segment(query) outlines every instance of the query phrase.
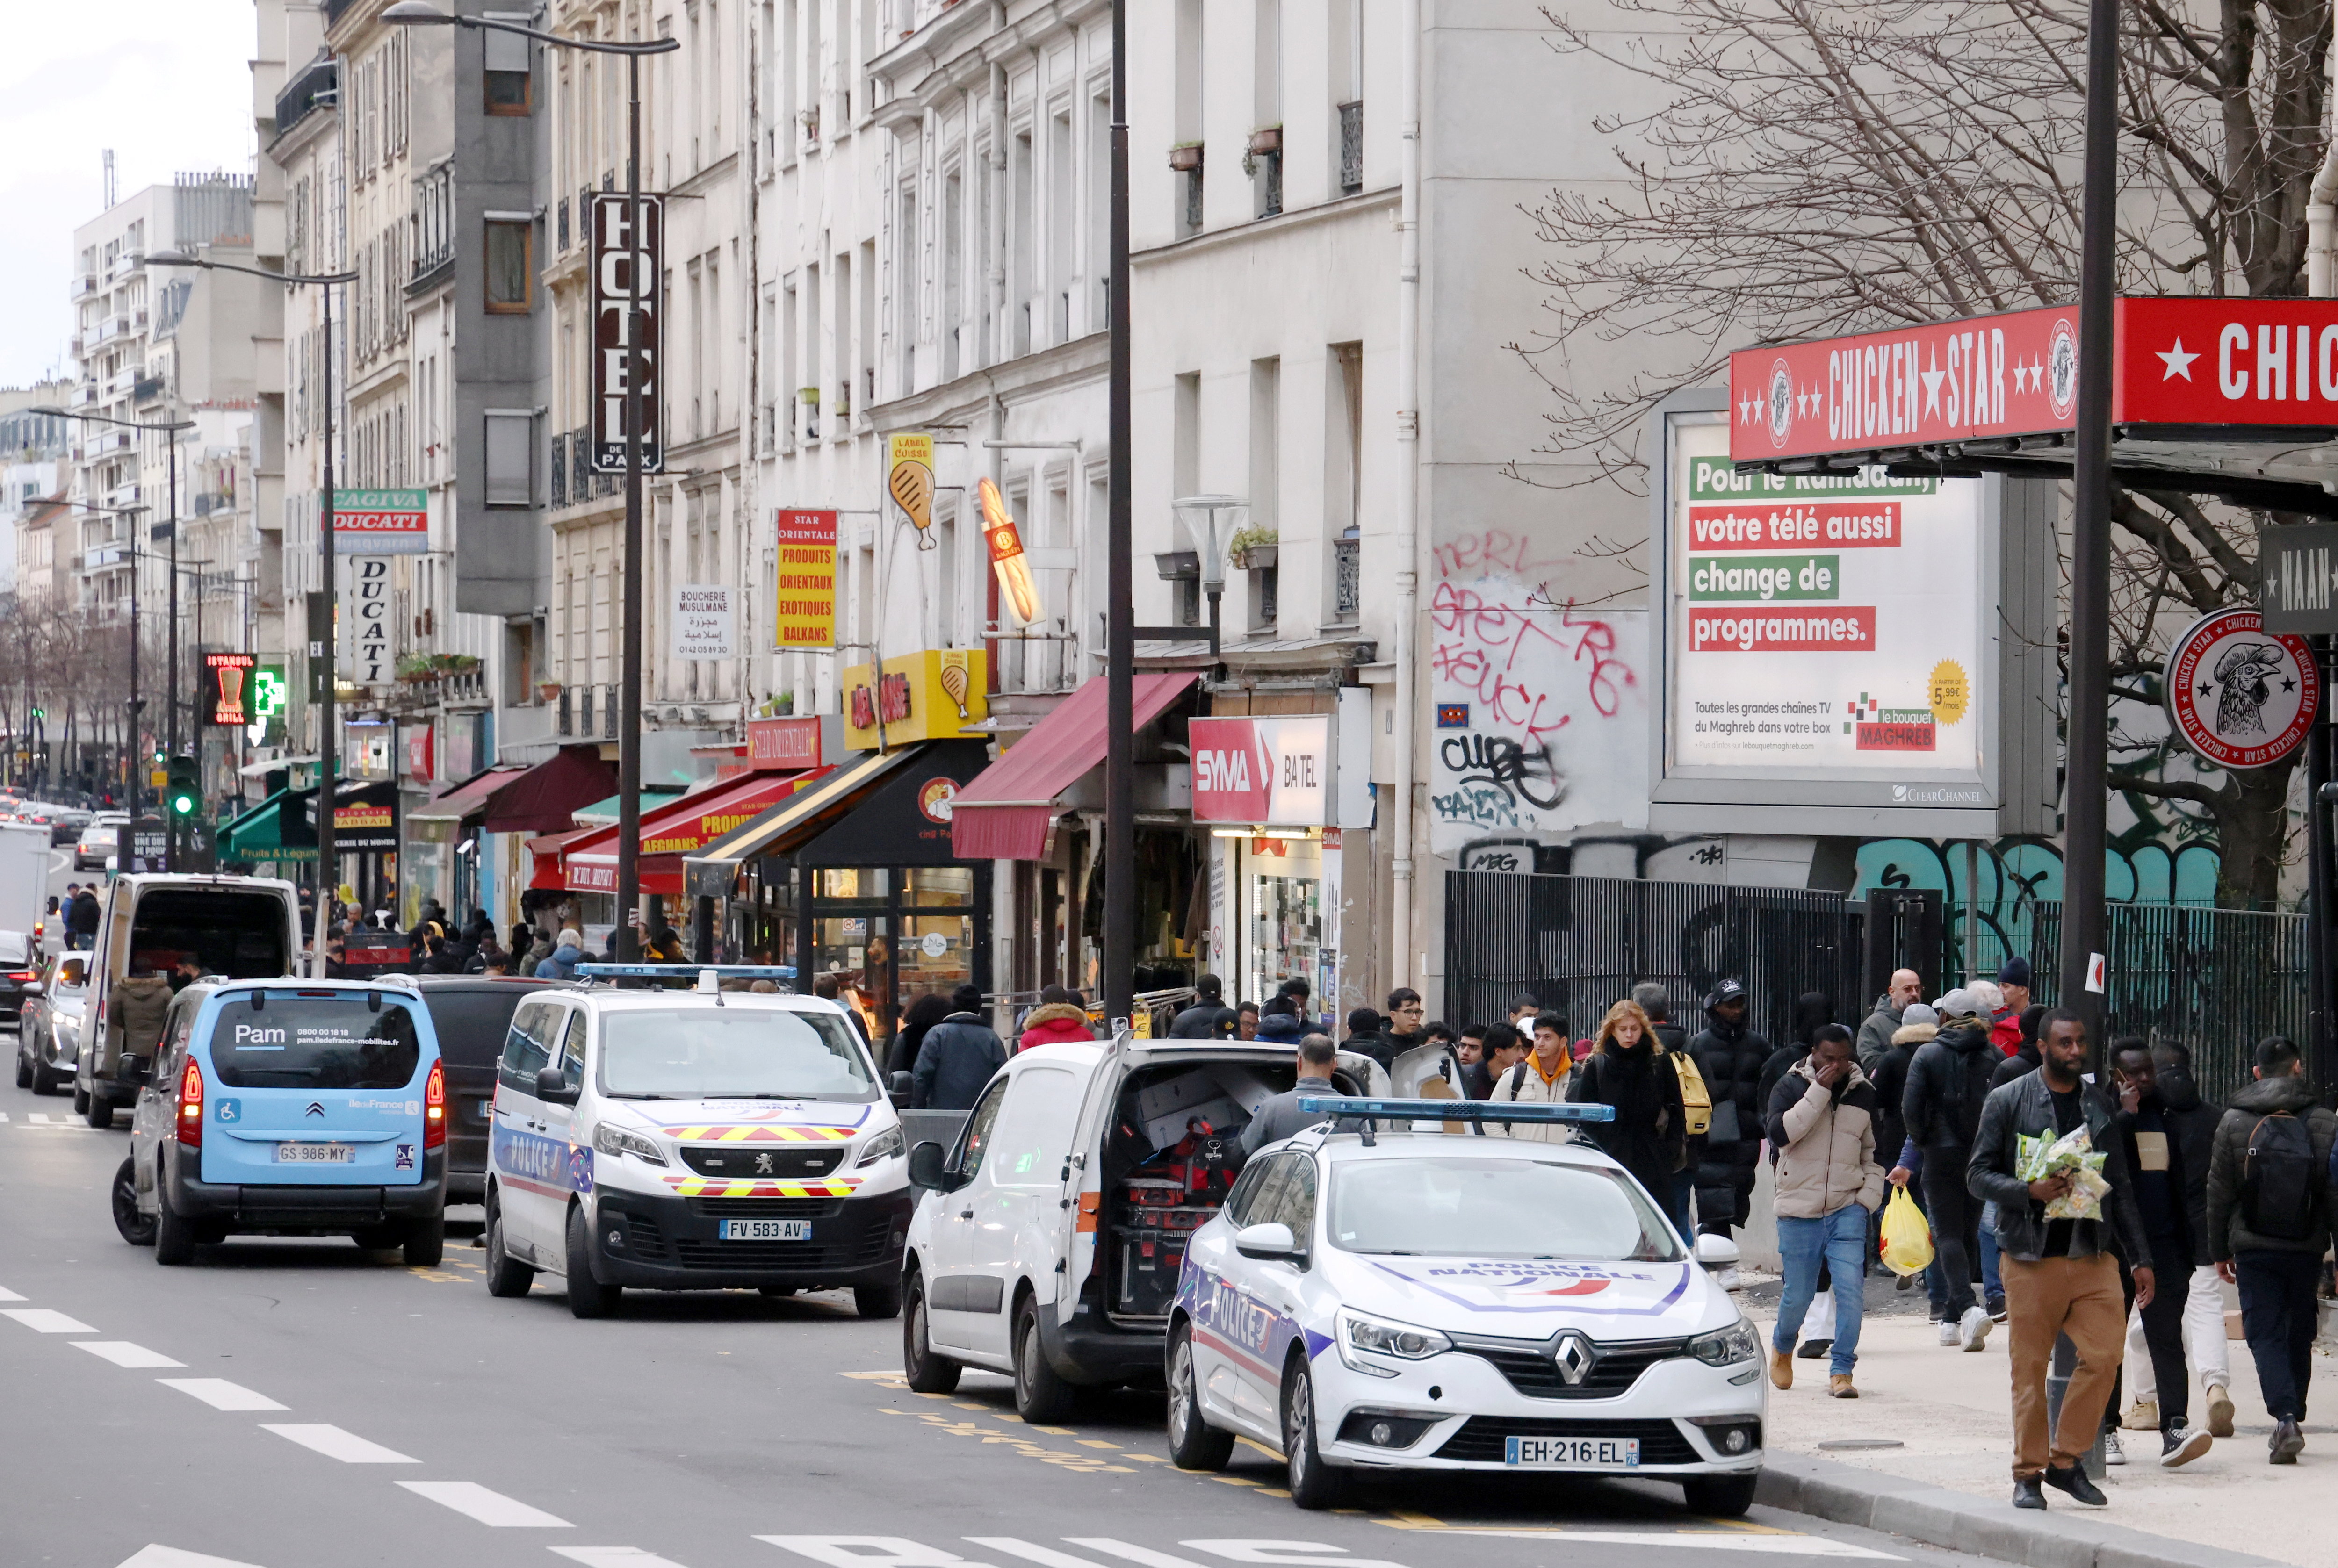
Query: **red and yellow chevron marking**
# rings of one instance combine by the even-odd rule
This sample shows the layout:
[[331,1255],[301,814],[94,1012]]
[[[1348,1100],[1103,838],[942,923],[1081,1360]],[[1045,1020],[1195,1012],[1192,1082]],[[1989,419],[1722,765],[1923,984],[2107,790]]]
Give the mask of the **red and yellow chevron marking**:
[[683,1142],[838,1142],[853,1138],[858,1129],[837,1127],[746,1125],[702,1125],[668,1127],[662,1131]]
[[860,1183],[857,1179],[806,1181],[739,1181],[701,1176],[668,1176],[663,1179],[680,1195],[687,1197],[731,1198],[839,1198],[850,1196]]

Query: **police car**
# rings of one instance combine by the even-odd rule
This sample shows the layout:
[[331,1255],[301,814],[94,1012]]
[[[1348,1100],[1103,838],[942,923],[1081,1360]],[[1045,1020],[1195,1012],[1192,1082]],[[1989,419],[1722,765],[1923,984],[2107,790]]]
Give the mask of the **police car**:
[[[515,1012],[490,1102],[486,1205],[487,1289],[500,1298],[524,1295],[539,1270],[564,1276],[571,1311],[583,1318],[613,1313],[625,1287],[667,1289],[758,1289],[769,1295],[850,1287],[861,1317],[888,1318],[899,1313],[900,1258],[912,1206],[899,1123],[866,1048],[840,1004],[801,995],[720,991],[717,975],[769,975],[758,966],[579,965],[587,983],[532,993]],[[696,990],[614,989],[590,980],[627,975],[670,981],[697,975]]]
[[1630,1175],[1591,1144],[1449,1133],[1478,1123],[1607,1120],[1609,1107],[1325,1098],[1302,1103],[1343,1116],[1253,1155],[1217,1216],[1195,1232],[1185,1253],[1167,1338],[1168,1432],[1174,1460],[1184,1469],[1222,1469],[1239,1434],[1284,1453],[1292,1500],[1303,1508],[1330,1506],[1358,1471],[1396,1468],[1604,1474],[1680,1480],[1692,1510],[1734,1515],[1750,1507],[1761,1466],[1766,1395],[1757,1333],[1708,1273],[1737,1260],[1734,1242],[1704,1236],[1691,1250]]

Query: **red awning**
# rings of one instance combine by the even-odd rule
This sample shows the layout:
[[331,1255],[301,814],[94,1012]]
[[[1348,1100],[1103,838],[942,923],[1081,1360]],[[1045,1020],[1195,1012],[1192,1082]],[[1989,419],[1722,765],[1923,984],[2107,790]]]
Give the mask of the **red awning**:
[[488,799],[506,785],[516,783],[525,769],[516,765],[499,763],[450,787],[424,805],[408,809],[408,820],[432,819],[459,821],[484,811]]
[[532,889],[565,889],[566,886],[563,874],[562,853],[566,847],[604,829],[570,828],[569,831],[543,835],[527,839],[525,846],[531,855],[533,869],[528,887]]
[[616,789],[616,768],[602,759],[598,745],[564,745],[554,758],[511,779],[487,797],[484,826],[490,832],[517,832],[537,835],[562,833],[572,826],[575,809],[609,797]]
[[[638,874],[644,893],[679,896],[682,891],[682,857],[741,827],[828,769],[821,769],[802,772],[765,772],[721,782],[712,788],[663,803],[642,815]],[[615,891],[618,829],[607,825],[573,842],[561,851],[565,886],[575,891]]]
[[[961,859],[1036,859],[1042,856],[1056,797],[1105,760],[1107,749],[1107,678],[1096,676],[1082,685],[980,775],[958,792],[951,804],[953,853]],[[1134,679],[1133,724],[1139,729],[1160,716],[1198,677],[1192,671],[1138,672]]]

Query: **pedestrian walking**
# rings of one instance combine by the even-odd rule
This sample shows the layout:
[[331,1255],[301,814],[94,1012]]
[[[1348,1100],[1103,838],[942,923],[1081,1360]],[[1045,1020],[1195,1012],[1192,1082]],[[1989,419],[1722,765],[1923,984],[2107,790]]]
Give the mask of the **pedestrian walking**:
[[1681,1152],[1683,1119],[1679,1081],[1663,1060],[1646,1014],[1636,1001],[1614,1003],[1594,1035],[1595,1048],[1572,1075],[1565,1095],[1569,1102],[1606,1104],[1615,1109],[1612,1122],[1582,1123],[1584,1134],[1626,1170],[1662,1210],[1670,1212],[1669,1198]]
[[1096,1037],[1089,1024],[1086,1008],[1075,1002],[1073,993],[1059,985],[1043,988],[1039,1004],[1025,1014],[1017,1038],[1017,1052],[1046,1044],[1094,1041]]
[[1261,1014],[1259,1004],[1244,999],[1235,1008],[1236,1023],[1233,1038],[1248,1041],[1257,1038]]
[[[1744,985],[1733,977],[1721,981],[1704,1001],[1708,1024],[1687,1045],[1711,1097],[1713,1113],[1703,1156],[1696,1165],[1695,1181],[1699,1230],[1726,1238],[1747,1220],[1762,1142],[1761,1110],[1757,1093],[1761,1072],[1772,1052],[1769,1041],[1748,1026],[1749,999]],[[1724,1269],[1716,1278],[1726,1289],[1739,1283],[1735,1269]]]
[[1869,1015],[1862,1021],[1856,1038],[1856,1055],[1863,1072],[1873,1080],[1874,1065],[1889,1048],[1893,1034],[1903,1024],[1905,1009],[1921,997],[1922,981],[1914,970],[1902,968],[1891,972],[1885,993],[1880,996]]
[[1203,973],[1195,979],[1195,1000],[1177,1014],[1169,1029],[1170,1039],[1223,1039],[1233,1035],[1237,1019],[1234,1012],[1224,1005],[1222,981],[1215,974]]
[[1464,1082],[1467,1097],[1482,1102],[1492,1098],[1498,1081],[1522,1063],[1529,1049],[1528,1041],[1508,1024],[1497,1024],[1484,1026],[1482,1056],[1478,1063],[1464,1069]]
[[1829,1393],[1838,1398],[1858,1398],[1853,1375],[1863,1310],[1863,1280],[1869,1220],[1882,1204],[1886,1175],[1876,1156],[1875,1124],[1879,1102],[1873,1084],[1856,1064],[1854,1039],[1847,1028],[1830,1023],[1816,1029],[1812,1052],[1788,1070],[1773,1091],[1764,1120],[1764,1134],[1778,1154],[1774,1208],[1784,1280],[1769,1362],[1771,1381],[1781,1391],[1792,1387],[1795,1342],[1818,1289],[1822,1269],[1841,1284],[1832,1294]]
[[1981,1000],[1970,988],[1958,988],[1933,1004],[1941,1020],[1936,1038],[1918,1050],[1911,1061],[1902,1096],[1902,1118],[1921,1155],[1920,1181],[1947,1294],[1939,1342],[1972,1351],[1983,1349],[1992,1317],[1975,1298],[1973,1286],[1981,1196],[1968,1186],[1967,1171],[1997,1056],[1989,1051]]
[[[1902,1024],[1871,1072],[1879,1103],[1878,1159],[1892,1161],[1886,1181],[1908,1191],[1920,1211],[1923,1210],[1920,1149],[1908,1135],[1903,1112],[1903,1098],[1909,1065],[1916,1051],[1937,1036],[1938,1015],[1927,1003],[1912,1002],[1902,1010]],[[1945,1275],[1936,1253],[1920,1276],[1929,1298],[1930,1320],[1938,1324],[1944,1312],[1947,1296]],[[1915,1288],[1915,1277],[1900,1276],[1894,1288],[1902,1292]],[[1881,1250],[1880,1219],[1871,1240],[1871,1256]]]
[[892,1041],[885,1061],[887,1079],[889,1084],[896,1073],[914,1073],[926,1035],[953,1011],[949,998],[937,992],[927,992],[912,1000],[902,1016],[899,1028]]
[[[2012,1048],[1993,1069],[1990,1084],[1992,1090],[2027,1073],[2036,1070],[2042,1060],[2038,1036],[2047,1009],[2043,1004],[2032,1004],[2024,1008],[2015,1020],[2016,1038]],[[1998,1032],[1992,1028],[1991,1042],[1998,1044]]]
[[[2125,1295],[2133,1298],[2132,1271],[2138,1262],[2149,1269],[2158,1287],[2151,1300],[2140,1308],[2140,1318],[2160,1396],[2156,1402],[2162,1466],[2174,1469],[2207,1453],[2212,1442],[2210,1432],[2189,1424],[2189,1383],[2183,1347],[2183,1324],[2188,1301],[2192,1246],[2187,1231],[2183,1152],[2158,1093],[2155,1063],[2146,1041],[2131,1035],[2113,1043],[2108,1054],[2110,1084],[2109,1103],[2108,1129],[2129,1169],[2137,1214],[2149,1250],[2146,1256],[2123,1255]],[[2105,1410],[2106,1424],[2116,1420],[2119,1412],[2119,1387],[2117,1379]],[[2107,1452],[2119,1444],[2115,1431],[2105,1430]]]
[[[1531,1048],[1497,1078],[1488,1100],[1498,1102],[1555,1103],[1564,1101],[1573,1063],[1563,1018],[1554,1013],[1537,1017]],[[1511,1137],[1550,1142],[1566,1142],[1566,1128],[1558,1123],[1511,1123],[1498,1130]]]
[[535,977],[540,979],[565,980],[574,978],[576,965],[584,960],[582,935],[571,926],[560,931],[550,954],[536,965],[534,971]]
[[[2088,1051],[2086,1026],[2076,1014],[2058,1009],[2046,1014],[2041,1067],[1988,1094],[1971,1145],[1966,1181],[1971,1199],[1994,1203],[2007,1290],[2015,1446],[2013,1504],[2019,1509],[2045,1509],[2044,1485],[2050,1485],[2089,1507],[2108,1504],[2078,1461],[2095,1443],[2117,1367],[2127,1309],[2109,1240],[2115,1233],[2131,1259],[2150,1257],[2124,1152],[2102,1100],[2088,1096],[2081,1075]],[[2016,1172],[2022,1138],[2058,1139],[2084,1127],[2103,1161],[2098,1218],[2053,1218],[2047,1210],[2075,1190],[2068,1173],[2026,1181]],[[2046,1381],[2056,1339],[2063,1335],[2074,1347],[2077,1365],[2063,1395],[2058,1425],[2048,1431]],[[2148,1308],[2155,1296],[2154,1270],[2139,1262],[2132,1269],[2137,1304]],[[1925,1065],[1920,1053],[1911,1079]]]
[[1634,986],[1631,996],[1646,1015],[1660,1053],[1672,1067],[1683,1102],[1683,1138],[1665,1206],[1685,1240],[1691,1238],[1695,1169],[1704,1155],[1712,1117],[1712,1096],[1693,1055],[1687,1052],[1687,1031],[1669,1019],[1670,999],[1668,988],[1659,982],[1644,982]]
[[1299,1042],[1297,1076],[1293,1088],[1269,1097],[1262,1102],[1241,1134],[1240,1144],[1245,1161],[1263,1147],[1331,1119],[1328,1112],[1302,1111],[1298,1102],[1302,1096],[1336,1093],[1331,1079],[1338,1051],[1331,1038],[1323,1034],[1309,1034]]
[[1008,1055],[1003,1043],[982,1014],[983,994],[978,986],[970,984],[958,986],[950,996],[952,1011],[925,1034],[914,1070],[911,1104],[913,1109],[968,1110]]
[[2289,1465],[2304,1446],[2303,1428],[2318,1319],[2317,1287],[2330,1237],[2332,1151],[2338,1118],[2317,1103],[2294,1042],[2273,1035],[2257,1045],[2252,1082],[2236,1093],[2216,1129],[2205,1205],[2210,1248],[2221,1279],[2238,1287],[2243,1323],[2267,1413],[2276,1424],[2268,1444],[2270,1463]]
[[[2205,1397],[2207,1431],[2215,1437],[2229,1438],[2235,1434],[2228,1339],[2221,1286],[2209,1241],[2205,1205],[2215,1133],[2224,1108],[2201,1097],[2193,1072],[2191,1054],[2186,1046],[2164,1044],[2153,1050],[2157,1093],[2183,1175],[2186,1235],[2192,1246],[2183,1324],[2186,1349]],[[2158,1430],[2157,1381],[2138,1318],[2130,1320],[2125,1375],[2135,1402],[2127,1425],[2133,1430]]]

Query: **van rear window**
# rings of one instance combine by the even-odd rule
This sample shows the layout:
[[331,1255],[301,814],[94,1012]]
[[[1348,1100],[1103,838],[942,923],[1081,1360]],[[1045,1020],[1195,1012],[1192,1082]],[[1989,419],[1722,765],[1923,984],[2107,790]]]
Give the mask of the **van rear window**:
[[368,1007],[365,994],[308,996],[270,992],[260,1007],[246,996],[231,997],[221,1005],[210,1034],[212,1069],[223,1085],[237,1088],[344,1089],[389,1090],[407,1087],[416,1077],[420,1054],[415,1019],[404,1002],[384,995],[378,1012]]

